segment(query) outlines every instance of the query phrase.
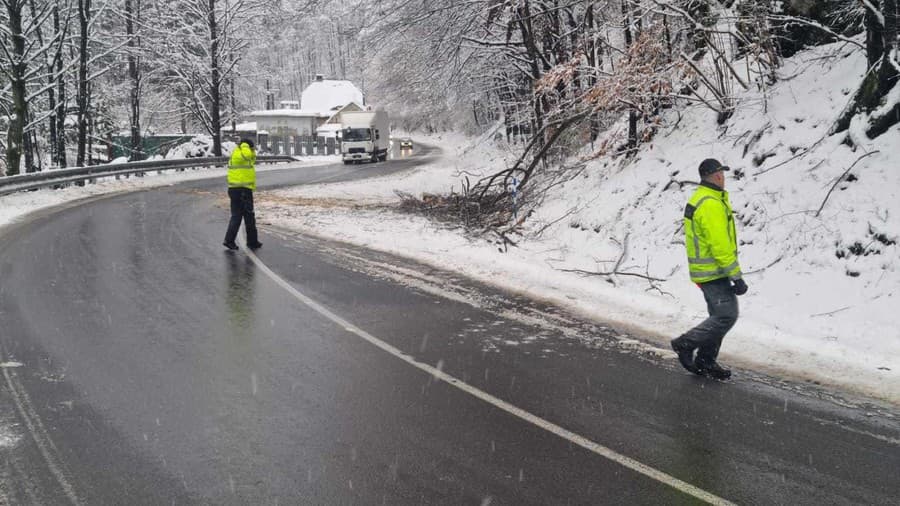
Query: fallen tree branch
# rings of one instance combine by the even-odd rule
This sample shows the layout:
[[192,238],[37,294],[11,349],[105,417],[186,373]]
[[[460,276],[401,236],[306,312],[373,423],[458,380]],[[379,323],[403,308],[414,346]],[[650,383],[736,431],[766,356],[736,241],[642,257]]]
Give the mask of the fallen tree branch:
[[786,164],[807,154],[827,138],[829,134],[826,134],[813,144],[803,150],[799,153],[771,167],[762,170],[755,173],[753,177],[766,173]]
[[532,234],[532,237],[539,238],[548,228],[552,226],[575,213],[579,210],[576,206],[568,210],[565,214],[558,218],[545,224],[538,230]]
[[[661,294],[659,295],[668,295],[674,299],[675,297],[674,295],[661,289],[660,287],[651,280],[648,280],[649,287],[645,291],[655,290]],[[650,277],[649,270],[649,256],[645,265],[645,276]]]
[[631,276],[649,280],[650,281],[664,282],[668,280],[666,279],[657,278],[638,273],[625,272],[613,271],[609,272],[595,271],[590,271],[579,269],[556,269],[559,271],[576,273],[585,275],[600,276],[612,276],[616,275],[627,276]]
[[810,315],[810,317],[826,316],[830,316],[841,311],[843,311],[851,308],[853,306],[847,306],[840,308],[833,311],[815,314]]
[[745,272],[742,274],[747,275],[758,273],[763,271],[771,267],[782,260],[783,259],[783,255],[778,257],[774,260],[764,267],[751,271]]
[[[520,188],[524,188],[532,175],[534,169],[546,153],[553,145],[560,135],[574,123],[588,117],[593,111],[584,111],[570,117],[545,124],[532,138],[526,146],[523,152],[511,168],[506,169],[483,179],[476,183],[475,189],[480,188],[478,200],[483,200],[497,179],[501,177],[508,179],[511,174],[518,172],[523,174],[522,180],[518,183]],[[521,167],[529,153],[539,141],[544,139],[545,132],[551,127],[557,127],[553,134],[543,144],[525,170]]]
[[865,158],[869,156],[880,152],[879,150],[875,150],[864,154],[857,159],[849,168],[844,171],[840,177],[838,177],[826,195],[822,203],[819,208],[816,212],[814,216],[818,218],[828,199],[836,187],[856,165],[860,161]]
[[[619,268],[620,267],[628,252],[628,248],[629,234],[625,234],[624,243],[619,245],[622,246],[622,252],[619,258],[613,268],[613,272],[618,272]],[[618,243],[614,238],[613,240]]]

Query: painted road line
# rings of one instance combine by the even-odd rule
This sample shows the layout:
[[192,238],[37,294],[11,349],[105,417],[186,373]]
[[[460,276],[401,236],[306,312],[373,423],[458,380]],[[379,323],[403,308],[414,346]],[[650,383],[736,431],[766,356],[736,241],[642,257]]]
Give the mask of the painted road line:
[[401,350],[357,327],[318,302],[303,294],[292,285],[275,273],[243,244],[244,250],[258,268],[298,300],[346,330],[399,359],[473,396],[540,428],[605,458],[696,498],[713,505],[734,505],[729,501],[624,455],[500,399],[430,365],[419,361]]
[[61,459],[57,456],[58,451],[42,422],[37,412],[32,404],[29,396],[13,368],[3,367],[2,373],[19,413],[51,473],[70,502],[76,506],[81,504],[74,487],[67,478]]

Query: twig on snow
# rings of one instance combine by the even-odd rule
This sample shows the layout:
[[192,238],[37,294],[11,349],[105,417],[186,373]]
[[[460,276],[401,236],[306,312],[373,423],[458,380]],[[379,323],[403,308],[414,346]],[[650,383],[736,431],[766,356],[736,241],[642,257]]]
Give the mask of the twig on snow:
[[836,187],[846,176],[855,166],[858,162],[865,158],[869,156],[880,152],[879,150],[875,150],[870,152],[866,153],[861,156],[849,167],[845,170],[841,176],[837,178],[831,188],[830,188],[818,210],[816,212],[814,216],[817,217],[819,216],[832,192]]
[[813,144],[810,146],[804,149],[799,153],[773,166],[757,172],[753,176],[758,176],[765,173],[773,170],[790,162],[807,154],[818,145],[826,139],[827,135],[825,135]]
[[782,260],[783,259],[783,255],[778,257],[770,263],[764,267],[751,271],[745,272],[742,274],[747,275],[758,273],[763,271],[771,267]]
[[550,227],[570,216],[580,210],[576,207],[572,207],[574,208],[569,209],[566,213],[557,219],[547,223],[534,233],[532,237],[538,238]]
[[834,314],[851,308],[853,306],[846,306],[841,308],[840,308],[833,311],[815,314],[810,315],[810,317],[826,316],[830,316]]
[[[662,295],[668,295],[674,299],[675,297],[674,295],[661,289],[658,285],[653,282],[652,280],[648,279],[649,287],[645,290],[647,291],[654,290],[658,292]],[[649,273],[649,257],[645,266],[645,275],[647,278],[651,277]]]
[[631,276],[649,280],[650,281],[656,281],[660,282],[667,281],[666,279],[657,278],[638,273],[611,271],[607,272],[601,271],[590,271],[579,269],[557,269],[562,272],[570,272],[587,275],[596,276],[612,276],[616,275],[627,276]]

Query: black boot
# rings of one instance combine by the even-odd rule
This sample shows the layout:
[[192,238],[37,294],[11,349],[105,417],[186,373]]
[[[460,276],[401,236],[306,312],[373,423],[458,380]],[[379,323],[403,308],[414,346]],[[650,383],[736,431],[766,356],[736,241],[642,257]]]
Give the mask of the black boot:
[[224,246],[230,250],[236,250],[239,248],[238,247],[234,242],[230,242],[227,241],[223,242],[223,246]]
[[699,374],[699,372],[695,364],[693,356],[694,350],[695,349],[691,348],[678,338],[670,341],[672,349],[677,353],[680,364],[687,370],[692,373]]
[[721,366],[720,364],[715,361],[706,361],[699,358],[695,363],[698,370],[702,374],[718,380],[725,380],[730,378],[732,374],[730,370]]

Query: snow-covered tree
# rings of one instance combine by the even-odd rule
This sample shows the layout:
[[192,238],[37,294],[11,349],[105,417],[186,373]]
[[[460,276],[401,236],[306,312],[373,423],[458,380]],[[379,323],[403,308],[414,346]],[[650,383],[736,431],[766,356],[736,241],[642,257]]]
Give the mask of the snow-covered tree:
[[[866,30],[866,51],[869,64],[869,69],[851,103],[838,120],[833,131],[840,132],[849,130],[855,117],[861,114],[866,116],[863,128],[868,139],[878,137],[900,121],[900,100],[892,97],[891,91],[900,86],[900,53],[898,53],[898,0],[858,0],[857,9],[862,11]],[[852,129],[848,139],[852,144],[863,139],[854,139]]]
[[45,78],[43,60],[57,39],[43,40],[39,36],[41,27],[51,13],[52,1],[0,0],[0,66],[7,82],[0,96],[0,110],[7,119],[6,173],[10,175],[19,174],[23,156],[26,170],[31,170],[35,165],[34,160],[33,139],[30,133],[35,125],[29,103],[42,92],[40,84]]
[[221,134],[224,84],[236,75],[248,44],[248,30],[253,27],[252,17],[265,6],[261,3],[248,0],[176,0],[178,1],[157,4],[153,12],[156,46],[154,63],[160,67],[160,72],[156,76],[160,83],[164,82],[173,88],[176,96],[183,106],[213,139],[215,155],[221,156]]

